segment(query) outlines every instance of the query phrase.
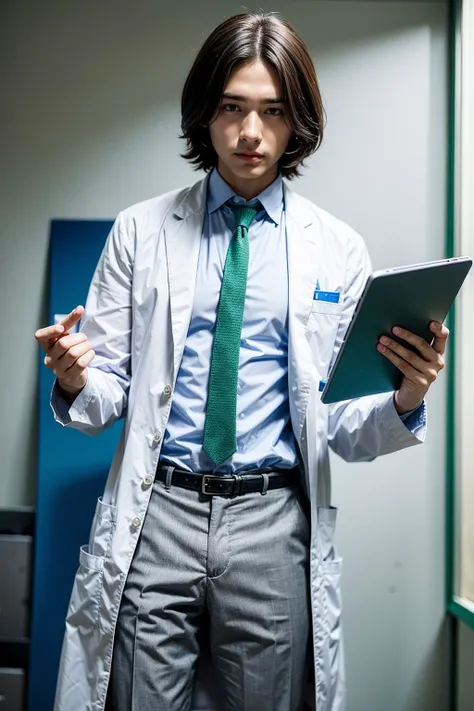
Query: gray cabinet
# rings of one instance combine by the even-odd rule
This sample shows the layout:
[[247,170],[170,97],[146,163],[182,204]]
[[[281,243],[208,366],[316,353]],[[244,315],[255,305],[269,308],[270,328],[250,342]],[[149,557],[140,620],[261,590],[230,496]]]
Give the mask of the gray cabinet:
[[0,668],[0,711],[23,711],[24,707],[25,689],[25,672],[21,669]]
[[16,509],[0,509],[0,711],[24,711],[25,705],[28,664],[32,567],[34,512],[30,507],[21,507]]

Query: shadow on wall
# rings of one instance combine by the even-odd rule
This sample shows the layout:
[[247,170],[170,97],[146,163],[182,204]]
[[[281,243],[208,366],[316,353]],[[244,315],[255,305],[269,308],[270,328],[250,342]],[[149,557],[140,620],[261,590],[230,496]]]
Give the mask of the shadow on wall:
[[[455,620],[445,616],[442,624],[434,636],[429,649],[423,657],[422,662],[407,696],[406,701],[403,707],[404,711],[418,711],[423,708],[435,708],[439,701],[439,690],[433,687],[433,679],[437,678],[441,670],[448,679],[449,685],[449,672],[451,653],[450,646],[450,625],[455,624]],[[420,605],[424,604],[422,599]],[[453,708],[448,711],[455,711]]]

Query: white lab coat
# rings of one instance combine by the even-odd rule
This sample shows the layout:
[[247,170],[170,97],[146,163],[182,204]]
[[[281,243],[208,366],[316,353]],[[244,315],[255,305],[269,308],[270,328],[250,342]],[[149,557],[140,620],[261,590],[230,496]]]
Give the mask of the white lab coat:
[[[152,490],[152,483],[172,402],[172,395],[190,322],[207,187],[207,179],[136,205],[119,214],[110,234],[91,283],[81,329],[87,334],[96,355],[88,371],[88,382],[65,417],[53,403],[56,420],[94,436],[122,416],[126,420],[110,470],[104,494],[97,504],[89,541],[79,552],[79,565],[69,605],[54,711],[103,711],[110,671],[114,632],[122,591]],[[416,444],[424,439],[424,427],[412,434],[396,414],[391,393],[328,405],[320,403],[319,382],[327,377],[329,366],[338,350],[371,267],[364,241],[349,227],[285,186],[288,246],[289,292],[289,337],[288,370],[291,421],[303,463],[305,483],[311,503],[312,538],[310,551],[315,683],[311,699],[318,711],[343,711],[345,690],[341,629],[340,577],[342,564],[333,544],[336,510],[330,506],[330,480],[328,444],[347,461],[370,460],[379,455]],[[317,280],[322,290],[342,292],[339,304],[312,299]],[[193,708],[216,709],[204,690]]]

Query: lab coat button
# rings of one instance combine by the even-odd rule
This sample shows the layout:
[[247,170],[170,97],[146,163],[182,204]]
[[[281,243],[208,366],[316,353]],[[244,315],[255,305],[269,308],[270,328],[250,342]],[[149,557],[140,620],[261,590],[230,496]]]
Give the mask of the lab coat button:
[[146,476],[143,480],[143,484],[148,487],[149,486],[153,483],[153,477],[149,476]]
[[169,384],[164,387],[163,394],[168,397],[171,395],[172,390],[171,385],[170,386]]
[[160,442],[162,438],[162,434],[160,430],[157,430],[154,435],[154,440],[157,444],[158,443]]
[[132,520],[132,526],[136,529],[140,528],[141,522],[140,518],[137,517]]

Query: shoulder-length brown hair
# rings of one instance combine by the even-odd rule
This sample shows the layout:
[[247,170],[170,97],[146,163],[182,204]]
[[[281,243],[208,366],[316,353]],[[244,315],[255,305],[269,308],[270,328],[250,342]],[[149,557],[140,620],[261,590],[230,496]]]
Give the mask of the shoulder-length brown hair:
[[292,136],[279,164],[280,171],[285,178],[291,179],[300,174],[299,169],[304,160],[319,148],[323,137],[324,109],[313,62],[305,45],[288,22],[272,13],[250,12],[230,17],[213,30],[198,53],[184,85],[181,100],[181,137],[187,141],[187,150],[181,155],[195,165],[195,169],[209,171],[217,165],[217,155],[212,145],[208,127],[218,109],[225,86],[232,71],[241,63],[257,60],[265,61],[275,70],[280,80],[287,111],[287,119],[292,131]]

